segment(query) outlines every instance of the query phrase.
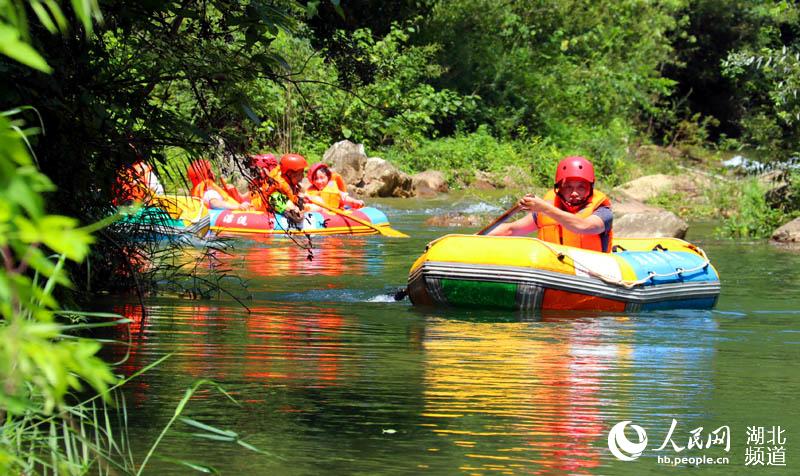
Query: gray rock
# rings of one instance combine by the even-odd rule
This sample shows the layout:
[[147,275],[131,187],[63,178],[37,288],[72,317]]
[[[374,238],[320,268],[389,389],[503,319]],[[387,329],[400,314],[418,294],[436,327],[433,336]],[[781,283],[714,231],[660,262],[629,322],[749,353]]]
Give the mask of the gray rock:
[[356,144],[347,140],[343,140],[334,144],[326,150],[326,151],[323,155],[323,162],[335,165],[337,158],[353,154],[362,156],[366,159],[366,153],[363,144]]
[[428,218],[425,222],[426,225],[440,227],[479,227],[488,223],[491,220],[484,216],[472,214],[459,213],[449,213]]
[[637,238],[652,237],[669,237],[684,238],[688,229],[688,224],[683,220],[674,214],[665,210],[649,211],[628,213],[613,221],[613,232],[615,237]]
[[425,197],[433,197],[441,193],[447,193],[449,189],[447,182],[443,173],[439,171],[431,170],[427,170],[412,176],[412,190],[416,196]]
[[472,187],[479,190],[492,190],[496,189],[494,177],[490,174],[486,172],[482,171],[476,171],[474,181],[469,185]]
[[631,199],[626,197],[620,193],[616,193],[614,198],[612,200],[612,209],[615,221],[626,215],[634,213],[657,213],[663,211],[663,209],[646,204],[637,200]]
[[407,197],[412,195],[412,180],[410,176],[400,171],[389,162],[381,158],[374,157],[368,159],[365,166],[363,179],[364,185],[364,195],[368,196],[391,197]]
[[614,192],[620,192],[635,200],[643,202],[655,198],[660,194],[673,192],[686,194],[688,196],[695,196],[700,194],[698,189],[708,183],[709,179],[700,175],[675,176],[660,174],[641,177],[615,188]]
[[363,177],[367,160],[363,144],[355,144],[347,140],[338,142],[330,147],[323,155],[323,162],[328,164],[342,176],[346,183],[350,186],[358,188],[363,186]]
[[771,238],[775,241],[786,243],[800,243],[800,218],[797,218],[774,231]]

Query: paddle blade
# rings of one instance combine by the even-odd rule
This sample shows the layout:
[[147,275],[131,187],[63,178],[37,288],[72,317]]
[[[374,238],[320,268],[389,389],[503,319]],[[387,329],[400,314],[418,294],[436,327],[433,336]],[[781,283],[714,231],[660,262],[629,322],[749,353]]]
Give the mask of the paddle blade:
[[388,226],[378,226],[374,228],[382,235],[390,237],[405,238],[409,238],[409,235],[405,234]]

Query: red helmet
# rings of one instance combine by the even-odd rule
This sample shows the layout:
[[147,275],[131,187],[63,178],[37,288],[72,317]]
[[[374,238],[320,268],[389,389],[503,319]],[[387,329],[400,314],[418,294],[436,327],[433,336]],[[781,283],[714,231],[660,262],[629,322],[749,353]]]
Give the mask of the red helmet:
[[565,181],[571,179],[578,179],[586,181],[593,185],[595,181],[594,169],[592,165],[586,158],[579,156],[571,156],[565,158],[558,163],[555,180],[555,186],[558,187]]
[[206,179],[214,180],[214,175],[209,161],[205,159],[201,159],[191,162],[186,173],[188,177],[194,186]]
[[255,155],[250,156],[249,166],[255,168],[264,168],[270,171],[278,166],[278,161],[276,157],[270,153],[265,154],[261,154]]
[[311,166],[307,175],[308,180],[313,183],[314,177],[318,170],[325,169],[329,178],[331,178],[332,174],[328,165],[324,163],[320,162]]
[[286,154],[281,157],[280,162],[281,173],[285,175],[289,172],[294,171],[298,171],[302,172],[306,169],[308,165],[306,159],[302,155],[296,154]]

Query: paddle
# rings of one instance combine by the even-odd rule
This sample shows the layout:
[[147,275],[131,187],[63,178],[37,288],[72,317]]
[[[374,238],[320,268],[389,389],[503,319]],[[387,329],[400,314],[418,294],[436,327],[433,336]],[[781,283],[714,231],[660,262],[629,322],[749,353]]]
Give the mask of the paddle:
[[[477,235],[485,235],[512,216],[521,210],[521,207],[517,204],[512,207],[499,216],[489,224],[475,234]],[[395,301],[402,301],[408,294],[407,288],[399,288],[393,295]]]
[[504,222],[509,218],[521,210],[520,205],[514,205],[513,207],[507,210],[501,215],[488,225],[476,233],[476,235],[485,235]]
[[345,212],[345,211],[330,207],[322,202],[312,200],[312,203],[324,209],[341,216],[373,229],[383,236],[407,238],[410,236],[388,226],[384,226],[380,227]]

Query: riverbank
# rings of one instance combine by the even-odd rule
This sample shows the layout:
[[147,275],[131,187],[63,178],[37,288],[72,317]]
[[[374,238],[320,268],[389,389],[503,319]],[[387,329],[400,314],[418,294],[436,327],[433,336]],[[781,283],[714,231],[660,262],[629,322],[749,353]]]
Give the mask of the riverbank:
[[[609,194],[615,202],[616,229],[621,233],[617,236],[665,236],[684,237],[689,221],[716,219],[721,223],[716,232],[719,236],[733,238],[767,238],[786,243],[800,242],[800,223],[796,220],[800,213],[800,177],[774,168],[758,175],[741,168],[724,166],[733,153],[708,150],[694,146],[664,147],[645,145],[634,148],[624,159],[617,160],[613,169],[602,169],[611,162],[606,159],[596,166],[598,174],[597,188]],[[392,162],[376,157],[368,158],[363,146],[342,141],[329,148],[323,156],[323,161],[340,170],[356,195],[366,198],[384,196],[434,198],[444,194],[463,191],[466,195],[490,202],[498,197],[506,199],[496,202],[501,209],[510,206],[514,199],[525,193],[543,194],[550,185],[551,178],[533,163],[526,167],[519,162],[509,165],[506,158],[495,162],[490,156],[479,166],[472,160],[461,159],[452,161],[463,165],[461,169],[414,171],[405,161],[406,170],[400,170]],[[428,223],[433,226],[471,226],[483,220],[474,213],[455,212],[431,218]],[[554,164],[547,164],[548,170],[554,168]]]

